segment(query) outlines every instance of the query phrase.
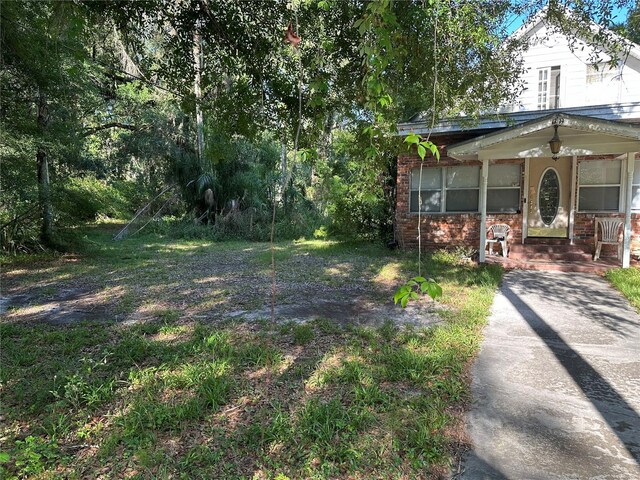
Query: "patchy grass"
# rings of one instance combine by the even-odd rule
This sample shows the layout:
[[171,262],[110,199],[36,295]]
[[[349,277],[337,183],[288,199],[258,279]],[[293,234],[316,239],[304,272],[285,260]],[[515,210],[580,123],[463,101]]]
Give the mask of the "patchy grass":
[[623,269],[617,269],[609,270],[606,275],[607,279],[619,290],[625,295],[636,309],[640,311],[640,268],[634,267],[633,268]]
[[[425,268],[442,283],[447,308],[441,313],[446,321],[432,328],[401,328],[388,321],[377,327],[321,318],[305,323],[242,322],[227,315],[239,307],[268,304],[269,276],[263,269],[269,246],[252,243],[173,242],[153,234],[113,244],[108,230],[87,231],[88,248],[83,255],[40,259],[36,262],[6,261],[7,294],[27,298],[27,305],[44,308],[43,292],[74,303],[87,317],[64,325],[45,324],[54,317],[37,317],[20,308],[9,311],[0,322],[0,384],[4,417],[0,430],[0,454],[8,454],[8,461],[0,464],[0,476],[50,478],[134,477],[139,478],[440,478],[466,441],[459,426],[469,394],[468,364],[479,347],[481,330],[502,272],[499,268],[467,266],[437,255],[427,256]],[[292,299],[357,291],[381,302],[391,301],[394,280],[415,274],[414,256],[373,246],[314,240],[279,244],[279,290],[290,290]],[[345,277],[324,273],[346,271]]]

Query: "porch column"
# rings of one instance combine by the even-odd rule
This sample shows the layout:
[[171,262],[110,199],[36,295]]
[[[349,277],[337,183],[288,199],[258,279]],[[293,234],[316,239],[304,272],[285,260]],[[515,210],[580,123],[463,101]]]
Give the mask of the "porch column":
[[531,200],[529,197],[529,183],[530,161],[530,157],[526,157],[524,165],[524,181],[522,187],[522,195],[523,199],[522,212],[522,240],[521,242],[524,246],[526,238],[528,235],[528,224],[529,204]]
[[574,155],[572,158],[571,179],[570,209],[569,212],[569,234],[570,244],[575,245],[574,238],[575,212],[576,208],[577,179],[577,156]]
[[625,269],[630,267],[631,248],[631,238],[632,234],[631,229],[631,214],[632,192],[632,187],[634,170],[635,156],[634,152],[627,153],[626,166],[626,186],[625,190],[626,196],[625,203],[625,216],[622,265]]
[[485,260],[486,238],[486,211],[487,189],[488,179],[489,159],[482,159],[482,165],[480,181],[480,193],[479,197],[481,218],[480,219],[480,239],[479,262],[484,264]]

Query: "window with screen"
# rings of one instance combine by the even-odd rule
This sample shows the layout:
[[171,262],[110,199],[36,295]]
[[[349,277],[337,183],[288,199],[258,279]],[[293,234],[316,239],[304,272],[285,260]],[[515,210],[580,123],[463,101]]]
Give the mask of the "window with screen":
[[458,166],[456,167],[446,167],[446,206],[445,211],[450,212],[477,212],[479,204],[479,184],[480,166]]
[[640,211],[640,160],[635,160],[634,168],[634,172],[632,182],[632,198],[631,209],[633,210]]
[[480,166],[457,166],[452,167],[422,168],[422,181],[420,181],[420,167],[412,168],[411,177],[410,200],[410,212],[417,212],[419,204],[421,212],[435,212],[439,213],[450,212],[477,212],[479,207],[479,184]]
[[582,161],[579,166],[578,191],[578,210],[584,212],[617,212],[620,208],[621,176],[621,168],[622,164],[621,160],[593,160],[589,161]]
[[421,200],[421,205],[420,210],[423,212],[440,212],[442,204],[442,168],[422,168],[422,179],[420,182],[420,167],[412,168],[411,177],[410,208],[410,212],[418,212],[418,206]]
[[517,164],[501,164],[499,165],[490,165],[488,175],[487,198],[487,212],[492,213],[517,213],[520,209],[521,183],[521,165]]

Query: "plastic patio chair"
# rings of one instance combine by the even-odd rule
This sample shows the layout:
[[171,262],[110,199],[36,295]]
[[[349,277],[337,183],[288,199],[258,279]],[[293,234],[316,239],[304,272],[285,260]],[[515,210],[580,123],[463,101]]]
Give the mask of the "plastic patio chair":
[[510,230],[509,225],[505,224],[493,224],[488,228],[486,242],[489,246],[489,254],[492,255],[493,253],[493,247],[494,243],[500,243],[502,247],[502,253],[503,257],[507,257],[508,251],[508,234]]
[[[596,248],[593,260],[597,261],[600,256],[602,245],[606,244],[611,245],[617,245],[617,258],[621,260],[622,256],[623,243],[619,240],[620,234],[620,230],[623,225],[623,220],[616,218],[595,218],[595,225],[594,240]],[[600,227],[600,240],[598,240],[598,227]]]

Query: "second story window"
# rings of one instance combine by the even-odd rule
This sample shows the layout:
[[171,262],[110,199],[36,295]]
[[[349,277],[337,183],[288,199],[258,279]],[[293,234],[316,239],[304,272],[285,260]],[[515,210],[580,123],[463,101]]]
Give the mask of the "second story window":
[[552,66],[538,69],[538,90],[537,107],[539,110],[550,109],[555,109],[561,107],[560,98],[560,66]]
[[620,100],[619,93],[619,89],[621,85],[618,69],[604,62],[588,65],[586,71],[586,104],[591,105],[598,105],[610,103],[618,103]]

